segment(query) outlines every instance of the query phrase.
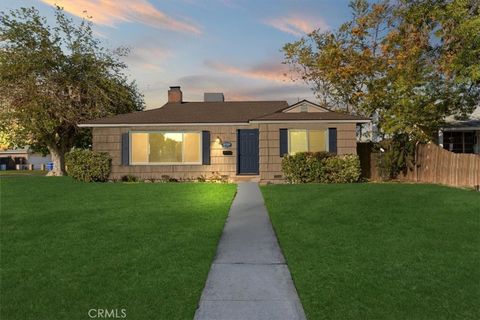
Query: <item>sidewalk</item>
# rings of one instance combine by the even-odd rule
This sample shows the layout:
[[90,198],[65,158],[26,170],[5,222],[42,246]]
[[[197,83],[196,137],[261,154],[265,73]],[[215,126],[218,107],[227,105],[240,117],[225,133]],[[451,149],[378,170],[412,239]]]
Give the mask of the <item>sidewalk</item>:
[[286,319],[290,320],[305,319],[304,312],[272,227],[259,187],[257,183],[240,183],[234,200],[217,251],[217,255],[212,265],[194,320],[257,320],[271,319],[279,320]]

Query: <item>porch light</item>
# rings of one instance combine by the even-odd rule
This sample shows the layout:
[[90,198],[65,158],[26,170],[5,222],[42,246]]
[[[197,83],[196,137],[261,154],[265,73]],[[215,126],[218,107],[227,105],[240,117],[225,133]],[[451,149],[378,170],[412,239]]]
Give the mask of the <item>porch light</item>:
[[222,141],[220,137],[218,136],[217,135],[215,142],[218,144],[222,144]]

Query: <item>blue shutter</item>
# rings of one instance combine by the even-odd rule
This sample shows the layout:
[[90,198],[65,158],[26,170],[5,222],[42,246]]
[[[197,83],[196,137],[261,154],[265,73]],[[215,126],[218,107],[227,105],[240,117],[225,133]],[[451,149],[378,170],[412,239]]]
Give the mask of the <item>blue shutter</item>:
[[288,129],[279,129],[279,133],[280,137],[279,142],[280,140],[280,157],[282,157],[286,154],[288,154]]
[[122,165],[127,166],[129,165],[129,134],[128,132],[122,134],[122,147],[121,145],[122,151]]
[[202,131],[202,164],[205,165],[210,165],[210,131]]
[[329,145],[329,152],[333,154],[337,154],[337,129],[335,128],[330,128],[328,129]]

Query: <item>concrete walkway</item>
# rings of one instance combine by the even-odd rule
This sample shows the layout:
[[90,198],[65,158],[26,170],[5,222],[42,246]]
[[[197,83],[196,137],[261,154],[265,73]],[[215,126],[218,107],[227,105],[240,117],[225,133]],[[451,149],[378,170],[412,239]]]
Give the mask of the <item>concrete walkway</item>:
[[217,250],[217,254],[212,266],[195,315],[195,320],[268,320],[287,320],[306,319],[289,271],[279,246],[268,215],[258,183],[240,183],[234,200]]

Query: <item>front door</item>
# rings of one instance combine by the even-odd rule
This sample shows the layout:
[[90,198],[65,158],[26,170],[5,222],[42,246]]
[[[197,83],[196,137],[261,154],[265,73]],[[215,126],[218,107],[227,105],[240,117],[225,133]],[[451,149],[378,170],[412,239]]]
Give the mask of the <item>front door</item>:
[[255,175],[259,174],[259,129],[238,129],[237,142],[238,145],[237,150],[237,170],[239,175]]

